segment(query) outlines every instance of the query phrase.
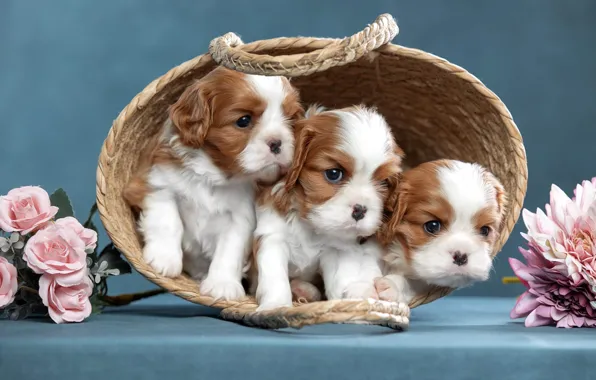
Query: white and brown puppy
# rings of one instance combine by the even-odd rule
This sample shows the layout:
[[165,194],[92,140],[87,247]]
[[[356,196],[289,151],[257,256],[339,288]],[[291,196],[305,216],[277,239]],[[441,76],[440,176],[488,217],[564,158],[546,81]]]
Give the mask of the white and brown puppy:
[[382,223],[384,203],[401,170],[402,151],[396,144],[384,118],[374,110],[359,106],[336,110],[309,109],[305,118],[295,124],[296,148],[293,164],[284,180],[262,192],[257,202],[257,228],[255,232],[255,259],[258,276],[256,295],[260,311],[292,305],[292,293],[310,293],[310,299],[317,299],[316,288],[307,286],[320,269],[324,282],[326,295],[328,299],[377,297],[373,280],[381,275],[380,260],[382,252],[374,238],[363,243],[362,239],[375,234]]
[[179,276],[183,269],[197,281],[201,281],[201,292],[212,297],[230,300],[245,296],[241,281],[248,256],[256,223],[254,204],[256,182],[274,182],[289,169],[294,150],[293,122],[304,115],[297,92],[285,78],[246,75],[220,66],[186,89],[176,103],[171,106],[163,132],[146,152],[138,174],[124,191],[125,199],[140,212],[139,226],[144,238],[144,259],[156,272],[169,277]]
[[386,276],[377,280],[376,285],[381,299],[408,303],[417,295],[428,291],[432,285],[456,288],[465,287],[475,282],[487,280],[492,266],[491,252],[497,239],[506,204],[506,195],[502,185],[493,174],[477,164],[451,160],[438,160],[425,163],[404,172],[398,185],[396,201],[389,221],[379,231],[380,241],[388,246],[384,258],[386,262]]

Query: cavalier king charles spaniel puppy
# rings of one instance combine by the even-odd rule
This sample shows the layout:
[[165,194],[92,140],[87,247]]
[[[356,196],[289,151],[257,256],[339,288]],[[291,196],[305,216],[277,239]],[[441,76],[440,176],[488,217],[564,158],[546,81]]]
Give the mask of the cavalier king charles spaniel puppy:
[[294,151],[293,122],[304,114],[297,92],[284,77],[248,75],[222,67],[218,67],[186,89],[169,111],[169,118],[165,123],[163,131],[146,151],[137,174],[125,189],[124,196],[128,203],[139,212],[139,227],[144,239],[143,257],[146,262],[160,275],[176,278],[184,270],[194,279],[201,282],[200,293],[219,299],[233,300],[244,296],[245,292],[241,282],[249,254],[256,222],[254,201],[257,183],[273,183],[289,169]]
[[425,163],[404,172],[399,181],[395,205],[389,210],[391,218],[379,231],[379,240],[386,246],[384,276],[376,280],[376,287],[381,300],[409,303],[415,296],[429,291],[432,286],[459,288],[467,286],[475,282],[487,280],[492,266],[491,253],[498,236],[507,201],[504,187],[494,175],[478,164],[451,160],[438,160]]
[[293,163],[286,176],[276,184],[263,188],[257,199],[257,225],[255,237],[251,291],[255,292],[260,311],[292,306],[292,294],[305,297],[308,301],[319,300],[322,296],[312,282],[318,274],[322,275],[327,299],[347,299],[378,298],[374,285],[375,278],[381,276],[381,250],[374,236],[382,222],[385,202],[400,173],[403,153],[394,140],[391,130],[383,117],[374,110],[359,105],[348,108],[333,110],[311,107],[304,118],[295,124],[296,147]]

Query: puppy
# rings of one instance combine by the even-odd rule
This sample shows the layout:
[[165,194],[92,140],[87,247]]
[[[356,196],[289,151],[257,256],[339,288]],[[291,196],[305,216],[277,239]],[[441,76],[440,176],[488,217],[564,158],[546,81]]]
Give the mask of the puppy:
[[372,109],[359,106],[336,110],[328,110],[312,107],[307,111],[306,118],[295,123],[296,149],[292,166],[284,179],[275,185],[263,190],[257,201],[257,223],[254,253],[258,280],[253,282],[260,311],[292,305],[292,292],[310,300],[320,299],[317,289],[310,283],[320,269],[328,299],[377,297],[373,279],[381,275],[380,262],[381,250],[374,238],[364,242],[365,238],[374,235],[382,222],[384,204],[392,187],[396,186],[403,154],[395,142],[390,129],[383,117]]
[[200,293],[219,299],[231,300],[241,298],[245,294],[241,281],[251,244],[256,221],[254,208],[255,184],[274,182],[287,171],[294,153],[293,121],[304,116],[297,92],[286,78],[246,75],[220,66],[186,89],[176,103],[172,105],[163,132],[147,150],[138,174],[130,183],[123,194],[128,203],[140,212],[139,227],[144,237],[143,259],[159,274],[170,277],[179,276],[183,269],[194,279],[201,282]]
[[428,291],[432,285],[455,288],[465,287],[477,281],[487,280],[492,266],[491,253],[498,236],[507,201],[504,188],[495,176],[477,164],[451,160],[439,160],[422,164],[403,173],[397,191],[397,200],[390,219],[379,231],[380,240],[387,248],[384,256],[386,276],[376,281],[376,287],[381,299],[408,303],[417,295]]

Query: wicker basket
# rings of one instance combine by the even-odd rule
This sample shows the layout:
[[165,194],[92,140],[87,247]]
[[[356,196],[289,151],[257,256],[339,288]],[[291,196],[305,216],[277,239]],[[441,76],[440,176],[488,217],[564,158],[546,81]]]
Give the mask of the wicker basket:
[[344,39],[298,38],[280,38],[244,44],[235,34],[229,33],[212,41],[208,54],[201,55],[174,68],[151,83],[126,106],[115,121],[102,147],[97,174],[97,201],[101,219],[111,239],[138,271],[154,283],[189,301],[222,309],[222,317],[250,325],[267,328],[296,327],[321,323],[370,323],[401,329],[408,326],[410,309],[448,294],[451,289],[437,288],[427,294],[421,294],[409,305],[362,301],[323,301],[260,313],[255,312],[256,302],[251,298],[236,302],[218,301],[200,294],[198,284],[183,276],[173,279],[157,275],[142,259],[142,250],[133,215],[122,196],[122,191],[135,169],[139,154],[150,137],[158,133],[167,115],[167,109],[191,82],[203,76],[218,64],[250,74],[289,76],[299,89],[305,104],[316,102],[329,107],[342,107],[358,103],[375,105],[392,127],[396,138],[407,154],[406,164],[410,166],[436,158],[449,158],[477,162],[491,169],[503,183],[510,197],[510,202],[494,256],[501,249],[518,219],[526,191],[527,171],[525,151],[520,134],[505,105],[476,78],[463,69],[429,53],[388,43],[399,31],[391,15],[384,14],[361,32]]

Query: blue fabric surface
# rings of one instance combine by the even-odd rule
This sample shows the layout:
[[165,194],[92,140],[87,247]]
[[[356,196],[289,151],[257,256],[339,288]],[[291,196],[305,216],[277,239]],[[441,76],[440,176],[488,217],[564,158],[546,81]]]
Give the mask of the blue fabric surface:
[[548,327],[527,329],[522,322],[509,320],[508,315],[515,299],[507,298],[449,297],[413,310],[410,331],[400,333],[376,326],[346,325],[324,325],[295,330],[270,331],[251,328],[218,319],[216,310],[186,303],[172,296],[161,296],[132,306],[108,311],[81,324],[57,325],[36,319],[18,322],[0,321],[0,379],[27,379],[62,380],[195,378],[206,379],[376,379],[468,379],[472,380],[535,379],[593,379],[596,372],[596,330],[565,330]]

